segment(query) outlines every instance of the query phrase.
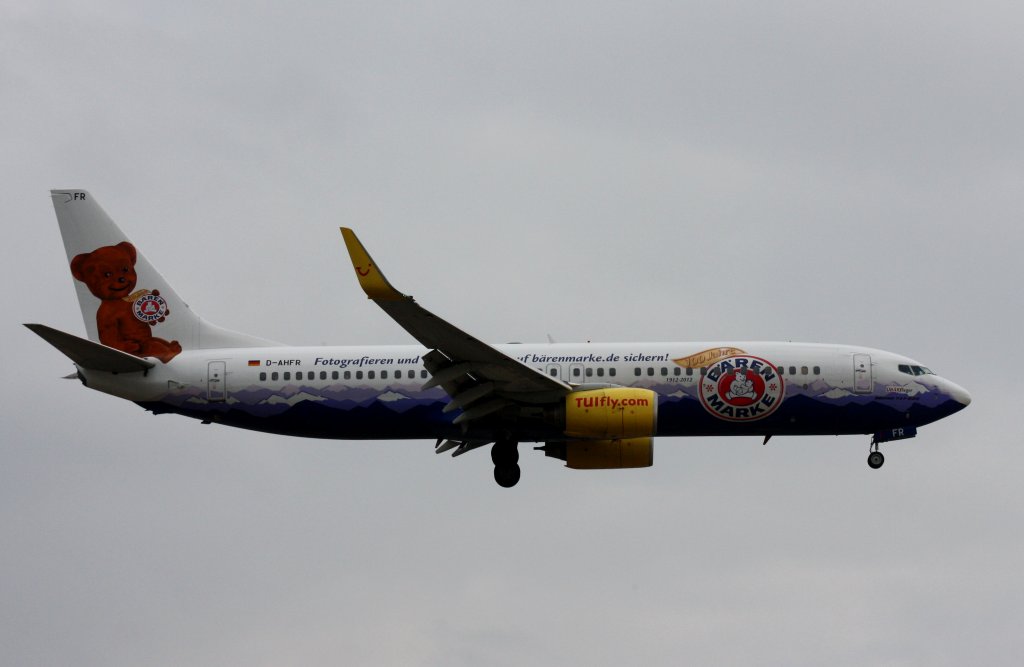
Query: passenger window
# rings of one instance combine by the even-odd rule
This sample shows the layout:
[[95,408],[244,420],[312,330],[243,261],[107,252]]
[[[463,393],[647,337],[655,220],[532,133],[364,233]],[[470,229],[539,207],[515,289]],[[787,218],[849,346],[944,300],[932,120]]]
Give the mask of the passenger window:
[[387,379],[388,377],[388,371],[386,370],[382,370],[381,373],[381,378],[383,379]]
[[337,371],[333,371],[332,374],[332,379],[334,380],[338,380],[339,378],[339,372]]
[[609,375],[614,377],[616,374],[616,369],[614,368],[610,368],[609,371]]
[[367,374],[367,378],[370,379],[374,379],[375,377],[375,371],[368,371]]
[[585,370],[585,374],[588,378],[593,376],[593,369],[591,368],[586,368]]
[[259,380],[261,381],[265,381],[267,378],[267,373],[265,372],[261,372],[259,375]]
[[814,375],[819,375],[821,374],[821,370],[819,366],[815,366],[814,368],[813,366],[813,371]]
[[804,366],[802,366],[801,369],[801,374],[803,375],[807,375],[808,373],[808,367]]
[[667,376],[668,374],[668,368],[666,367],[661,367],[661,375],[663,376]]
[[291,379],[291,373],[289,372],[284,372],[283,375],[283,380],[288,381]]
[[597,371],[597,376],[599,377],[603,377],[605,372],[604,368],[598,368]]
[[355,377],[357,380],[361,380],[363,377],[363,372],[361,371],[356,371],[355,376]]
[[648,367],[647,370],[647,375],[649,376],[653,376],[654,374],[654,368],[652,367]]
[[694,369],[692,367],[688,367],[687,369],[686,367],[686,375],[689,377],[693,375],[693,373]]
[[555,377],[557,377],[558,372],[556,368],[551,368],[550,371],[550,376]]
[[277,372],[272,372],[271,377],[272,381],[277,381],[279,378],[279,373]]
[[705,376],[707,372],[707,368],[705,367],[701,367],[700,371],[700,375],[703,376]]
[[428,373],[426,370],[422,370],[420,373],[420,375],[422,379],[426,379],[428,377]]
[[790,366],[789,369],[789,375],[796,375],[796,367],[794,366]]
[[351,379],[351,371],[346,370],[344,373],[344,379],[347,380]]
[[681,368],[677,366],[673,369],[673,375],[676,376],[680,376],[681,374]]
[[640,376],[641,374],[641,369],[638,367],[634,369],[634,372],[635,376]]
[[415,371],[413,370],[409,370],[407,374],[407,377],[410,379],[414,379],[415,377]]
[[572,369],[572,373],[574,377],[579,377],[580,375],[580,369],[577,367]]

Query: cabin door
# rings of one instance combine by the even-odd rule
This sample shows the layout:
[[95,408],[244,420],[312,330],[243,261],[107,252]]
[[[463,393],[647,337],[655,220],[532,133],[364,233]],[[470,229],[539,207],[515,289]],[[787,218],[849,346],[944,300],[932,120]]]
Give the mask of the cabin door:
[[853,359],[854,382],[853,384],[855,393],[871,393],[873,390],[873,382],[871,356],[867,354],[854,354]]
[[211,361],[208,365],[208,401],[213,402],[222,402],[226,400],[226,362],[222,361]]

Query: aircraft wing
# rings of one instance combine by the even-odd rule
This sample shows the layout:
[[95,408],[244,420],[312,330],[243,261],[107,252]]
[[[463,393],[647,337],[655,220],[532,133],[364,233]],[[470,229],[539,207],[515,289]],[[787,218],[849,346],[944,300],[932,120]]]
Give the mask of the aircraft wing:
[[486,416],[513,405],[535,405],[557,402],[572,390],[569,385],[528,366],[474,337],[422,307],[411,297],[400,292],[390,284],[351,229],[340,228],[360,285],[366,294],[418,341],[432,351],[424,356],[424,364],[432,376],[423,388],[440,386],[453,398],[445,410],[463,409],[463,413],[455,419],[455,423],[464,423]]

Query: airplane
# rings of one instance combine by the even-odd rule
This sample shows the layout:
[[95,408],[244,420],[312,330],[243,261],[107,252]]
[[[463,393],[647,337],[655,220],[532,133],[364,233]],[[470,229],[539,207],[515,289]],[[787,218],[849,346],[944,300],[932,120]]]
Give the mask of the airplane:
[[155,415],[174,413],[203,421],[282,435],[336,439],[434,439],[436,452],[458,456],[489,445],[497,484],[508,489],[520,482],[519,445],[524,442],[573,469],[639,468],[653,465],[653,439],[676,436],[758,436],[766,444],[773,436],[869,434],[869,465],[874,470],[884,465],[881,443],[916,437],[918,428],[960,411],[972,401],[966,390],[908,357],[854,345],[732,341],[592,344],[487,344],[432,313],[390,283],[351,228],[340,228],[358,283],[366,295],[419,343],[391,346],[293,347],[215,326],[192,311],[85,190],[63,189],[50,192],[87,331],[84,338],[41,324],[25,325],[69,358],[84,386],[134,402]]

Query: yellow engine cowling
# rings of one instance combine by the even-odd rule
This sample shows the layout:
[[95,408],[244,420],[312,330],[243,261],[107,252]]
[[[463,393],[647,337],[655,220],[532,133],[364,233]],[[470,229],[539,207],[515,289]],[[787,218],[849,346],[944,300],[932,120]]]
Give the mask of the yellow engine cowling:
[[657,396],[652,390],[633,388],[609,388],[573,392],[565,397],[565,433],[568,437],[601,440],[615,440],[623,438],[640,438],[654,436],[657,424]]
[[567,467],[575,469],[608,469],[649,467],[653,465],[653,439],[649,437],[612,440],[586,440],[566,441],[565,446],[565,459]]

